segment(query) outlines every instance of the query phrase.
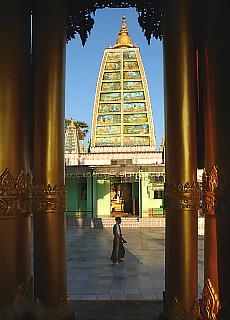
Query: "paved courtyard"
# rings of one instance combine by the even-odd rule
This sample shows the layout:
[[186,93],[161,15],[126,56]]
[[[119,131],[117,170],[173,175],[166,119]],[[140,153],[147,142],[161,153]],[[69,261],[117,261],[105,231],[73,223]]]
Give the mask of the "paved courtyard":
[[[110,259],[113,241],[112,228],[67,227],[66,232],[67,268],[68,290],[71,301],[86,300],[100,301],[109,300],[134,300],[138,301],[155,300],[161,301],[163,298],[165,271],[164,265],[165,245],[165,228],[122,228],[123,236],[127,242],[125,245],[126,252],[124,261],[116,266]],[[203,286],[203,236],[199,236],[198,260],[199,280],[199,293],[198,298],[201,298],[201,294]]]

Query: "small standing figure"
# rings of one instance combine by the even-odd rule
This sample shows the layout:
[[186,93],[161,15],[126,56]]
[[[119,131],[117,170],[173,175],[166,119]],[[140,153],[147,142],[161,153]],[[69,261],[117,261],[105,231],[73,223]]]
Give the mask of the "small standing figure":
[[121,229],[120,227],[121,219],[120,217],[116,217],[115,220],[116,222],[113,228],[113,234],[114,238],[113,243],[113,248],[111,256],[111,260],[115,263],[118,264],[123,261],[121,258],[124,258],[125,252],[124,246],[123,243],[125,243],[122,237]]

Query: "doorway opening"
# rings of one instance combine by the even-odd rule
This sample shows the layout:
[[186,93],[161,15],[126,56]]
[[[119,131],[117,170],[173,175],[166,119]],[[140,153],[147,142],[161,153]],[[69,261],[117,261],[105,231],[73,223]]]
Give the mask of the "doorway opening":
[[111,181],[110,186],[110,194],[111,212],[111,216],[116,216],[118,215],[122,217],[129,217],[138,216],[138,204],[139,202],[137,197],[135,197],[135,191],[136,187],[133,183],[129,182],[116,181],[116,182]]

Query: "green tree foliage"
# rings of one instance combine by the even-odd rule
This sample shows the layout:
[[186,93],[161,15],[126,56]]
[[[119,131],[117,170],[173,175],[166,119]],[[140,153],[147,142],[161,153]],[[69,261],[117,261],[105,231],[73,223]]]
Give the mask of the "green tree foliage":
[[[79,140],[84,140],[84,139],[89,131],[89,125],[82,121],[75,121],[73,122],[76,128],[76,130],[78,133]],[[69,126],[71,122],[71,120],[67,119],[65,119],[65,127],[69,127]]]

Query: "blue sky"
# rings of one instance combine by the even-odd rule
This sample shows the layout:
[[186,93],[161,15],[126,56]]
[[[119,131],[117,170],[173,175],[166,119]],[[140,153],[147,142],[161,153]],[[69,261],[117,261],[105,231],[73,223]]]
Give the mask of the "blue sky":
[[163,83],[163,66],[162,41],[151,38],[151,43],[149,46],[147,41],[137,20],[138,15],[135,9],[105,9],[98,9],[94,18],[95,23],[90,35],[83,48],[80,38],[77,33],[76,38],[72,40],[67,44],[66,53],[66,81],[65,116],[68,120],[72,115],[76,121],[85,121],[89,126],[89,133],[86,138],[85,145],[87,144],[91,134],[91,126],[97,81],[104,50],[110,46],[115,44],[121,25],[123,15],[126,15],[126,21],[130,36],[133,42],[140,48],[140,52],[145,70],[150,95],[153,119],[156,137],[157,149],[159,148],[161,141],[164,136],[164,106]]

